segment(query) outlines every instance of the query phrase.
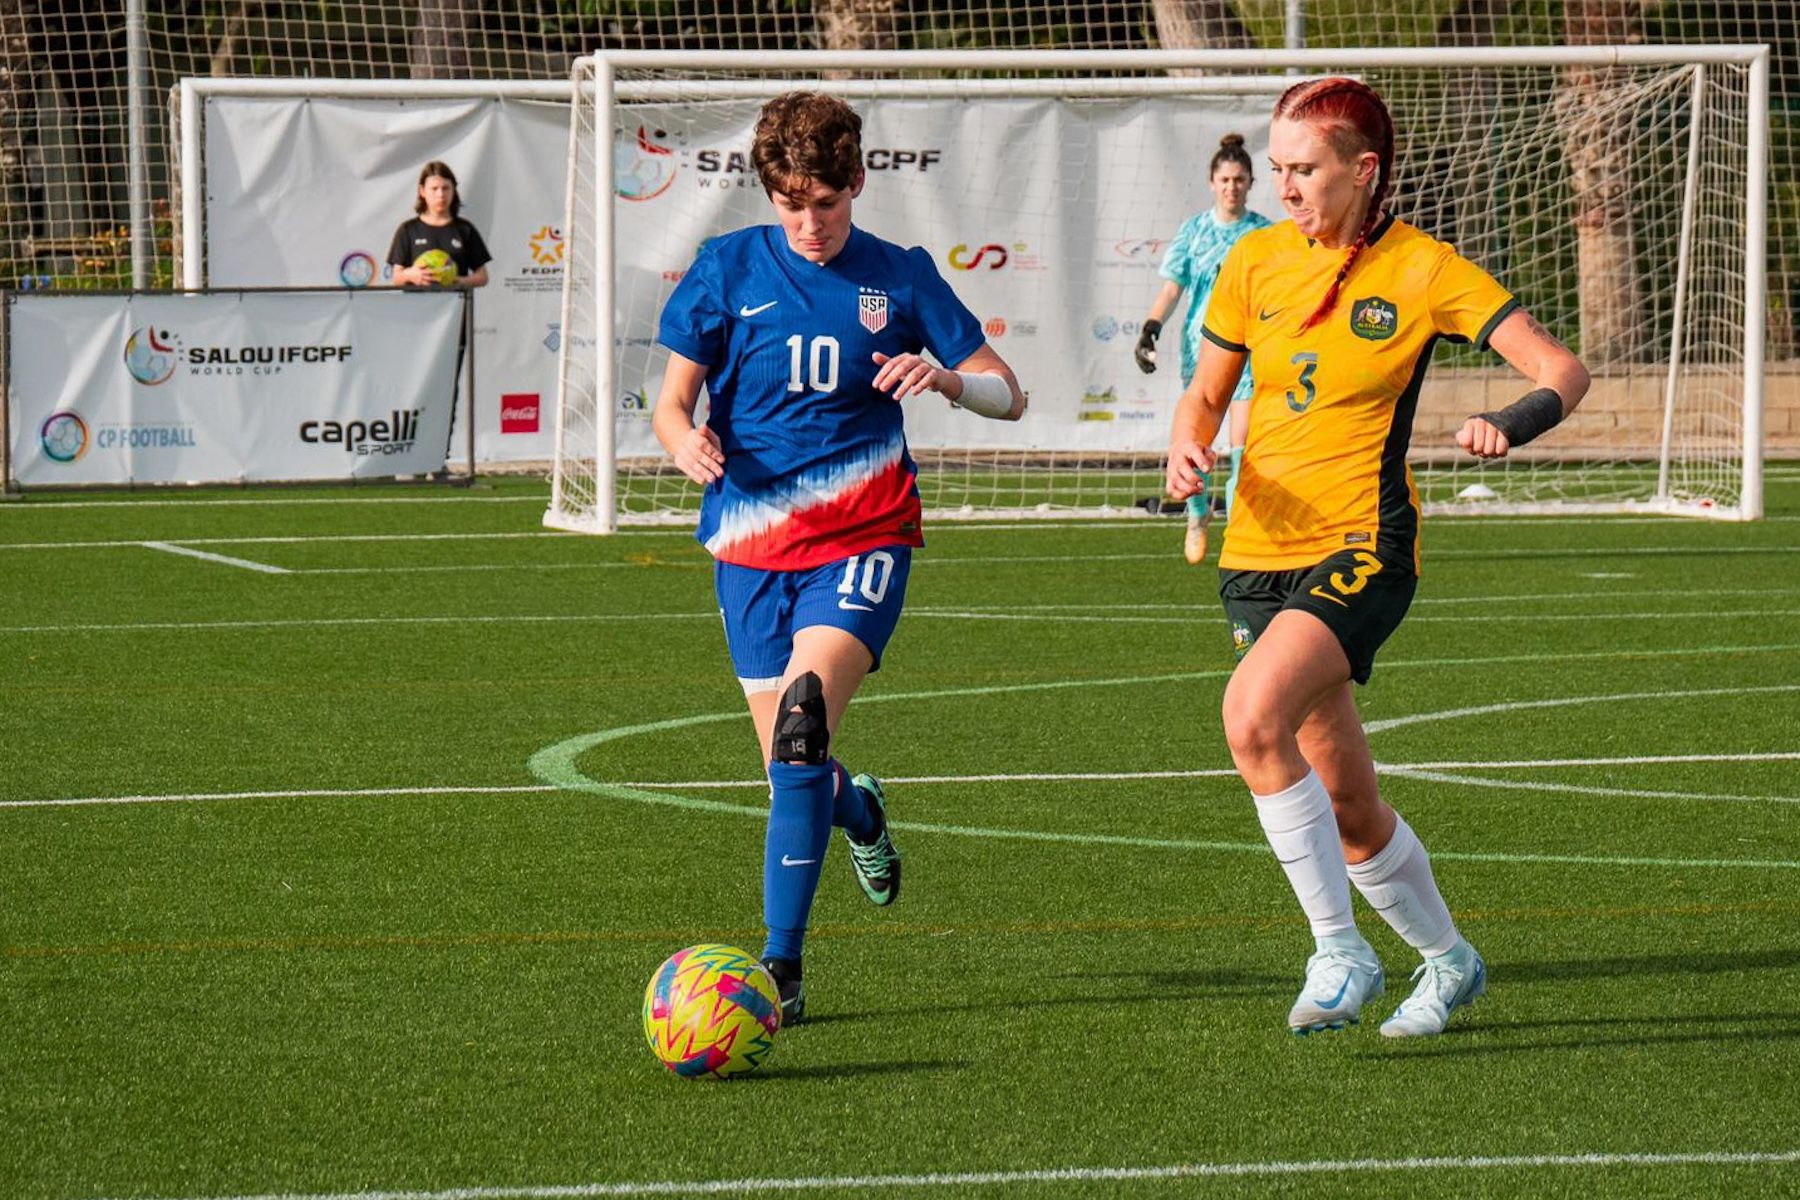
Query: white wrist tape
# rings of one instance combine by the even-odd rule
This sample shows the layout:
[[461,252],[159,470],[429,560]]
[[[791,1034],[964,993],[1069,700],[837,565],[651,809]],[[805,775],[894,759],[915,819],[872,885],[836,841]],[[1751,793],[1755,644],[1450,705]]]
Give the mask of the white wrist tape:
[[956,372],[962,383],[962,394],[953,404],[989,419],[1004,419],[1010,415],[1013,405],[1012,389],[1004,378],[992,374]]

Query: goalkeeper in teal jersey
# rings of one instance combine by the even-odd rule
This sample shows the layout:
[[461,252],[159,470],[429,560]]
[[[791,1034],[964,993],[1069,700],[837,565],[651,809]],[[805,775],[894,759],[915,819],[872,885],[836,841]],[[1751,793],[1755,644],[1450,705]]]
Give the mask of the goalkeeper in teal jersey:
[[[1143,326],[1135,351],[1136,364],[1147,374],[1156,371],[1156,340],[1185,290],[1192,293],[1181,336],[1181,378],[1184,390],[1192,380],[1198,359],[1202,325],[1211,291],[1226,253],[1242,235],[1273,223],[1245,206],[1253,176],[1251,162],[1240,134],[1227,134],[1210,162],[1209,186],[1216,200],[1212,208],[1185,221],[1170,245],[1159,272],[1165,281]],[[1224,494],[1228,523],[1248,424],[1248,403],[1252,390],[1252,374],[1246,369],[1233,396],[1230,412],[1230,473]],[[1207,552],[1211,494],[1210,478],[1203,476],[1201,489],[1186,502],[1188,518],[1184,549],[1188,563],[1199,564]]]

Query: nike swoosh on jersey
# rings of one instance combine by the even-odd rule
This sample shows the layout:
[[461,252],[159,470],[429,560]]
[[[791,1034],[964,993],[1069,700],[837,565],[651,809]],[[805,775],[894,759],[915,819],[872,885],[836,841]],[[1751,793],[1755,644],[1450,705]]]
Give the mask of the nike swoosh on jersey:
[[1271,320],[1285,310],[1285,306],[1272,311],[1259,310],[1259,319],[1264,321]]
[[754,308],[747,306],[740,306],[739,313],[740,317],[747,318],[752,317],[773,307],[779,303],[779,301],[771,301]]

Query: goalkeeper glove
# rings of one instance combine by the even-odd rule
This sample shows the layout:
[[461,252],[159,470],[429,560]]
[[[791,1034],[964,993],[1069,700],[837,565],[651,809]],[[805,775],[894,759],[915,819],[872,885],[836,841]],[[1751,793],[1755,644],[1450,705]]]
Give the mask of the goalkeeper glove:
[[1140,370],[1147,375],[1156,371],[1156,340],[1163,327],[1162,322],[1155,319],[1145,320],[1134,351],[1134,358]]

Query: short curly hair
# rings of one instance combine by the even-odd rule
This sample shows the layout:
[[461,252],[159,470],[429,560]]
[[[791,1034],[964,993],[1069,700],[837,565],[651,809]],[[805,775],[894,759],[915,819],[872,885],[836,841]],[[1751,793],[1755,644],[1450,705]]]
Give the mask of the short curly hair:
[[860,116],[841,99],[818,92],[796,91],[779,95],[765,104],[757,123],[751,158],[767,194],[802,192],[816,180],[838,191],[852,186],[863,173]]

